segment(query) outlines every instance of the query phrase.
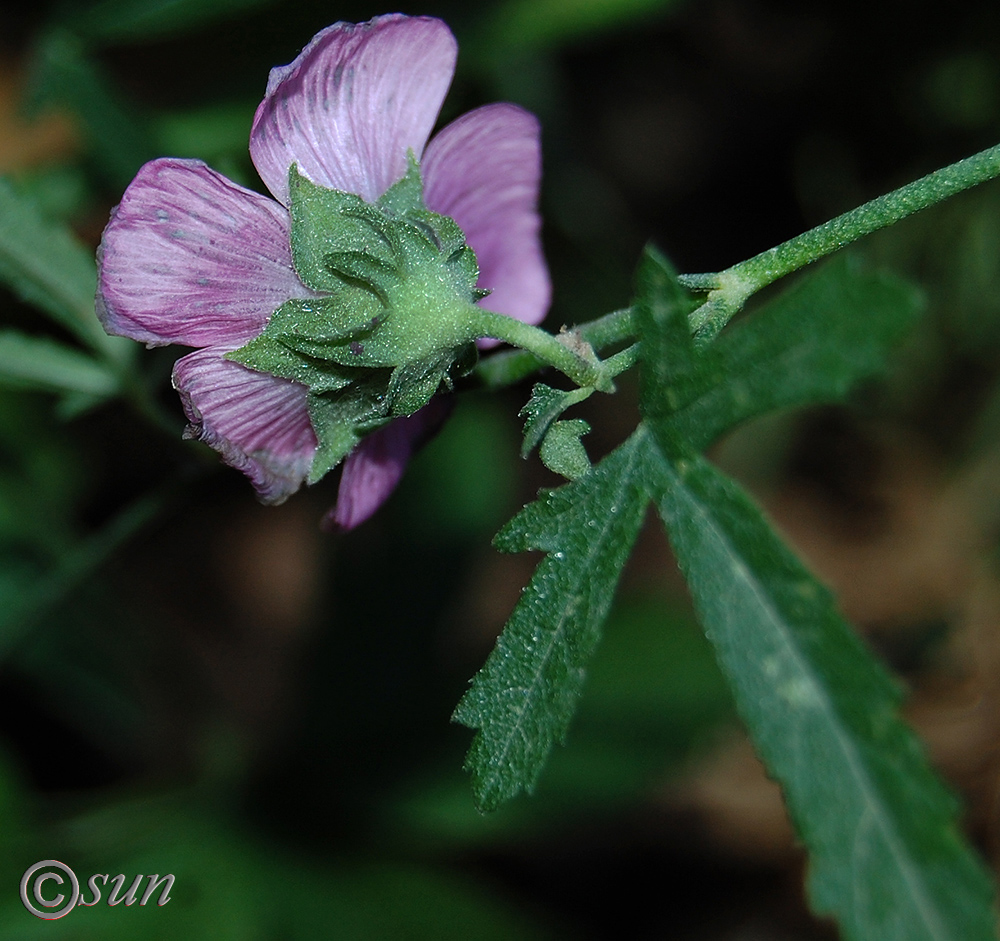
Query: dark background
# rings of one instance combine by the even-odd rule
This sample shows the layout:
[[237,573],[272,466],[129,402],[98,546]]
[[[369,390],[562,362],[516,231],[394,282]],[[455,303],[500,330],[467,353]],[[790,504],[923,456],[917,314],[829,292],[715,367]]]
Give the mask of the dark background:
[[[448,718],[529,578],[534,559],[496,554],[491,535],[553,475],[516,457],[526,385],[496,395],[464,392],[446,429],[414,462],[396,495],[374,519],[349,535],[322,536],[317,523],[337,494],[330,480],[276,508],[258,507],[246,480],[201,446],[181,442],[182,415],[167,378],[177,350],[141,351],[143,369],[175,428],[158,429],[120,400],[63,420],[51,398],[0,388],[0,938],[21,939],[44,927],[19,906],[16,882],[31,862],[55,856],[83,873],[176,873],[169,906],[79,910],[43,928],[61,938],[653,938],[784,941],[836,937],[832,926],[811,920],[802,897],[803,862],[779,801],[735,723],[724,684],[694,622],[662,533],[651,519],[632,559],[567,745],[554,755],[536,792],[485,818],[475,813],[461,761],[472,734]],[[484,102],[512,99],[537,113],[544,128],[543,230],[556,293],[548,327],[580,322],[629,304],[632,270],[650,238],[685,272],[721,270],[914,177],[995,143],[1000,129],[1000,7],[968,0],[919,12],[903,2],[807,4],[757,0],[511,0],[403,9],[444,17],[460,41],[459,69],[441,123]],[[860,389],[849,406],[774,416],[732,436],[712,456],[756,493],[908,688],[911,716],[938,766],[966,802],[969,833],[989,860],[996,855],[998,683],[996,550],[1000,324],[1000,188],[989,184],[866,241],[861,257],[911,279],[927,294],[928,314],[884,381]],[[236,0],[0,5],[0,173],[94,248],[110,210],[142,161],[161,154],[201,158],[246,185],[258,186],[245,144],[270,66],[286,63],[324,25],[389,12],[362,4]],[[578,410],[595,428],[586,441],[595,459],[625,437],[637,421],[633,379]],[[0,317],[31,333],[63,335],[36,310],[0,292]]]

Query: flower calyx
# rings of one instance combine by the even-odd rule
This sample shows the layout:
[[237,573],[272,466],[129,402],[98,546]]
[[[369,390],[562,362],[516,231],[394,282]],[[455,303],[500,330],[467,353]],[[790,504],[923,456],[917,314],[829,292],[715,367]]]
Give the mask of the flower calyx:
[[308,388],[309,415],[319,443],[309,477],[311,484],[333,468],[364,436],[394,418],[411,415],[475,366],[478,310],[474,303],[487,294],[476,287],[479,271],[476,257],[455,221],[425,208],[419,167],[411,154],[407,173],[375,203],[367,203],[357,195],[317,186],[291,166],[289,177],[292,258],[298,277],[316,296],[289,300],[275,311],[261,334],[227,357],[250,368],[301,383]]

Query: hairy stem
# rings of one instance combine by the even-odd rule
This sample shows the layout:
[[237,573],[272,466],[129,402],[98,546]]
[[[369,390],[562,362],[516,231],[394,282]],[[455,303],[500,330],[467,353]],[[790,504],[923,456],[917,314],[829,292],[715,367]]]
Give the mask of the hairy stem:
[[508,316],[478,308],[478,325],[479,335],[501,340],[531,353],[540,361],[554,367],[563,373],[579,386],[599,386],[602,381],[601,366],[590,347],[577,336],[570,333],[554,336],[539,328]]
[[[483,359],[476,368],[476,376],[486,388],[497,389],[518,383],[548,363],[526,349],[517,349],[494,354]],[[623,308],[574,328],[570,331],[598,350],[604,347],[630,340],[635,336],[634,315],[632,308]],[[611,372],[609,378],[619,373]]]
[[881,196],[760,254],[713,275],[688,275],[681,278],[682,283],[694,290],[709,290],[707,301],[691,315],[691,326],[700,343],[710,341],[742,307],[751,295],[780,278],[842,248],[863,237],[971,187],[1000,175],[1000,144],[979,153],[929,174],[888,194]]

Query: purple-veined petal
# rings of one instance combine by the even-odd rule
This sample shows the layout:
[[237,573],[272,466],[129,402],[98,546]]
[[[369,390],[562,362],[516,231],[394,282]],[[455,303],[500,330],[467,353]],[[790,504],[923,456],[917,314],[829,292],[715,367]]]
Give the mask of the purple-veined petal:
[[112,213],[100,246],[97,312],[107,332],[156,345],[175,343],[193,346],[228,344],[235,348],[260,333],[272,313],[287,299],[312,295],[295,274],[290,254],[288,213],[279,203],[237,185],[198,160],[157,159],[143,166]]
[[228,348],[209,347],[184,356],[174,365],[173,385],[180,394],[190,425],[186,436],[202,440],[220,452],[225,462],[247,474],[264,503],[278,504],[300,487],[308,475],[317,444],[309,418],[306,387],[298,383],[257,372],[223,358]]
[[486,308],[535,325],[543,319],[550,305],[551,285],[540,242],[540,221],[537,205],[541,172],[540,127],[535,116],[512,104],[492,104],[469,112],[447,126],[429,143],[422,164],[427,207],[455,219],[476,254],[480,269],[478,285],[493,292],[480,303]]
[[395,489],[414,450],[436,433],[452,409],[449,400],[438,397],[411,416],[397,419],[363,439],[345,460],[339,487],[336,507],[328,513],[324,521],[325,528],[347,530],[353,529],[370,518]]
[[251,131],[250,152],[260,176],[278,201],[288,204],[288,171],[293,162],[316,185],[354,193],[372,203],[406,173],[408,148],[420,157],[436,119],[454,72],[458,46],[448,27],[439,19],[391,14],[360,24],[337,23],[319,33],[290,65],[271,70],[265,98],[257,109]]

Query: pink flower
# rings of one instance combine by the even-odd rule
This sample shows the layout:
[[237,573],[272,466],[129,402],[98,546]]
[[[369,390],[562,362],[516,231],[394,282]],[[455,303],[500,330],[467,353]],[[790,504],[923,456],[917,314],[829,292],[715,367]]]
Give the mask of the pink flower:
[[[479,286],[492,290],[482,306],[535,324],[547,311],[551,289],[539,239],[540,222],[536,208],[540,171],[539,127],[534,116],[511,104],[492,104],[466,113],[427,142],[453,75],[458,46],[441,20],[392,14],[359,25],[338,23],[320,32],[289,66],[273,69],[251,129],[250,156],[274,200],[239,186],[199,161],[163,158],[144,165],[112,214],[99,250],[98,314],[107,332],[158,345],[175,343],[198,348],[176,362],[172,378],[191,424],[187,432],[217,449],[226,462],[247,474],[264,502],[279,503],[304,483],[318,443],[307,413],[307,387],[231,362],[223,357],[260,334],[270,317],[285,301],[312,295],[294,271],[289,241],[288,174],[292,163],[315,184],[375,200],[406,173],[408,150],[419,157],[428,209],[455,218],[476,254],[480,269]],[[398,419],[363,440],[345,461],[333,523],[347,529],[369,517],[394,488],[414,446],[443,420],[443,410],[434,402],[411,417]]]

